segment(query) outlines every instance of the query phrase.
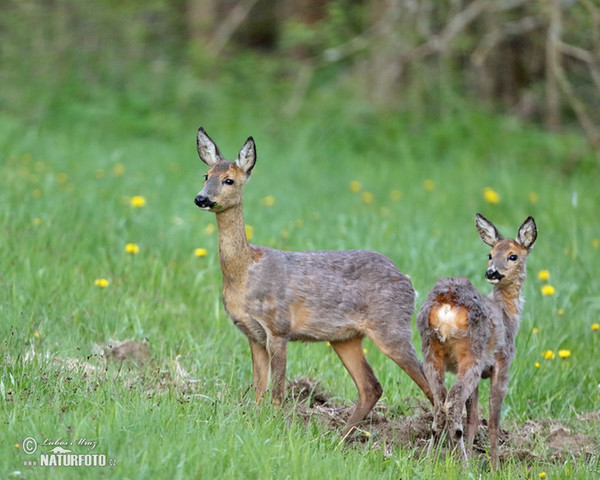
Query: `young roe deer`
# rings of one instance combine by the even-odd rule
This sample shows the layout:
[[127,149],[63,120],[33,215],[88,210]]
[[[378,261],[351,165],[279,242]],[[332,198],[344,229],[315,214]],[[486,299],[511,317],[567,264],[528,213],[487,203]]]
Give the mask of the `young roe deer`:
[[[434,396],[434,411],[433,434],[430,449],[445,431],[450,440],[461,449],[465,458],[470,457],[472,445],[478,424],[478,386],[481,378],[490,378],[489,420],[490,455],[493,469],[497,469],[498,455],[498,438],[501,404],[507,392],[509,378],[508,373],[511,362],[515,355],[515,337],[518,330],[522,308],[521,290],[526,276],[525,263],[537,237],[537,229],[533,218],[529,217],[520,227],[516,239],[504,239],[493,224],[481,215],[476,214],[476,227],[483,242],[492,247],[485,276],[486,280],[495,286],[490,296],[484,296],[465,278],[441,278],[430,292],[417,316],[417,327],[421,335],[425,373]],[[457,373],[457,379],[448,392],[444,384],[445,370]],[[467,444],[466,451],[463,436],[462,414],[465,404],[467,413]]]
[[285,383],[286,349],[288,341],[329,341],[359,389],[357,405],[347,424],[344,435],[348,435],[370,412],[382,394],[382,389],[363,353],[362,339],[366,336],[412,378],[433,404],[433,397],[411,339],[410,321],[414,307],[415,293],[409,278],[398,271],[390,259],[378,253],[363,250],[290,252],[249,245],[245,233],[242,203],[242,188],[249,178],[256,161],[255,143],[251,137],[246,141],[234,162],[224,160],[218,148],[202,127],[196,135],[199,158],[210,167],[202,189],[194,200],[199,208],[216,213],[219,241],[219,250],[223,281],[223,303],[230,318],[249,340],[252,358],[255,396],[258,403],[267,389],[270,375],[273,404],[277,407],[283,400]]

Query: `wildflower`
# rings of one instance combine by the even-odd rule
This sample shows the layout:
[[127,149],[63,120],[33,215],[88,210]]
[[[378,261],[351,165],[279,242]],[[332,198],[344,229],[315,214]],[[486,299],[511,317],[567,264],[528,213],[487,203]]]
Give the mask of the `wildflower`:
[[328,341],[327,343],[326,341],[326,346],[329,347],[331,347],[331,343]]
[[402,195],[400,191],[398,190],[393,190],[390,192],[390,196],[391,200],[396,202],[401,200]]
[[206,235],[211,235],[216,231],[216,227],[213,223],[209,223],[205,228],[205,230],[204,230]]
[[545,479],[546,477],[546,473],[544,472],[540,472],[539,477],[541,479]]
[[535,326],[532,330],[532,333],[535,334],[539,333],[539,329],[536,327]]
[[364,348],[363,349],[363,353],[366,355],[368,353],[368,349]]
[[371,192],[363,192],[361,197],[363,202],[364,203],[368,205],[372,203],[373,201],[374,196],[373,195]]
[[254,234],[254,230],[253,226],[249,225],[245,225],[245,232],[247,240],[250,241],[252,240]]
[[120,163],[116,163],[113,167],[113,174],[118,177],[123,175],[125,170],[125,169],[124,165]]
[[350,182],[349,187],[352,193],[358,193],[362,188],[361,182],[354,180]]
[[202,257],[206,256],[208,252],[207,249],[203,248],[196,248],[194,251],[194,255],[197,257]]
[[600,329],[600,324],[598,323],[593,323],[591,326],[591,330],[594,331],[596,331]]
[[33,222],[34,226],[41,226],[43,224],[43,220],[40,218],[37,217],[33,219]]
[[529,198],[530,203],[535,204],[537,203],[539,199],[539,195],[535,192],[530,192],[528,196]]
[[434,190],[435,186],[435,184],[433,180],[427,179],[424,182],[424,187],[425,191],[430,192]]
[[551,285],[544,285],[541,290],[542,295],[546,296],[550,296],[555,294],[555,288]]
[[264,206],[269,207],[273,206],[275,203],[275,197],[271,195],[267,196],[265,196],[262,200]]
[[137,195],[138,196],[132,196],[130,200],[130,205],[136,208],[144,207],[146,205],[146,201],[145,197]]
[[125,251],[128,253],[133,254],[137,254],[139,251],[139,247],[137,244],[133,243],[127,243],[125,246]]
[[19,449],[20,447],[19,443],[15,443],[17,444],[14,444],[14,449]]
[[564,359],[565,358],[567,358],[571,356],[571,351],[566,349],[562,349],[564,350],[559,350],[558,354],[559,356],[560,357]]
[[36,331],[35,330],[34,335],[35,338],[39,338],[40,336],[38,331]]
[[109,281],[107,279],[103,278],[100,278],[95,280],[94,284],[100,288],[104,288],[108,286],[109,285]]
[[540,368],[540,364],[539,362],[535,362],[534,366],[536,367],[534,368]]
[[543,355],[544,359],[548,360],[549,359],[554,359],[555,357],[555,353],[551,350],[546,350]]
[[592,242],[592,246],[597,249],[600,247],[600,239],[595,238]]
[[538,278],[543,281],[547,281],[549,279],[550,275],[549,271],[544,269],[538,272]]
[[304,223],[303,220],[299,219],[298,218],[295,222],[295,224],[296,228],[300,229],[303,228]]
[[500,197],[498,193],[490,187],[486,187],[485,189],[484,187],[484,197],[487,202],[491,204],[495,204],[499,203]]

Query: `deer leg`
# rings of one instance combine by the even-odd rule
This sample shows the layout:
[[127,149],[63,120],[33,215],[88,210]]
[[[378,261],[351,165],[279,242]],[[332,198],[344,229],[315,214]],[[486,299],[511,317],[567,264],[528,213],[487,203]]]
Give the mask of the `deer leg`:
[[497,471],[499,454],[498,453],[498,443],[499,427],[501,412],[501,407],[503,400],[507,393],[509,377],[508,374],[509,364],[504,357],[497,358],[490,380],[489,411],[489,420],[488,424],[490,443],[490,453],[492,469]]
[[287,344],[287,339],[280,337],[269,336],[267,338],[267,348],[270,364],[272,400],[275,407],[279,407],[282,402],[284,397],[286,364]]
[[467,458],[471,459],[474,439],[478,426],[479,421],[478,414],[478,386],[476,386],[473,392],[466,402],[467,418],[467,431],[466,452]]
[[361,336],[350,340],[338,342],[332,342],[331,345],[334,349],[351,376],[358,390],[358,400],[356,408],[351,416],[343,433],[344,437],[346,437],[355,430],[357,424],[364,420],[381,396],[383,391],[372,369],[364,356]]
[[250,347],[252,356],[253,372],[253,385],[255,394],[256,402],[260,404],[268,387],[269,369],[269,355],[266,348],[253,340],[249,339]]

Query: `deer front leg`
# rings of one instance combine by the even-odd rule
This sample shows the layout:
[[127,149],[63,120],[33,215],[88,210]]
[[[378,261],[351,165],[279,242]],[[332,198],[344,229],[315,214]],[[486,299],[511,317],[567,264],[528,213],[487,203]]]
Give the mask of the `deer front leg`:
[[355,430],[357,424],[364,420],[376,403],[382,394],[383,390],[372,369],[364,356],[362,345],[362,338],[358,337],[353,339],[341,342],[330,342],[336,352],[353,379],[358,390],[358,400],[356,408],[351,416],[343,433],[344,437],[346,437]]
[[493,471],[498,469],[498,441],[501,407],[503,400],[507,394],[509,377],[508,372],[510,366],[508,361],[501,355],[496,361],[490,380],[489,413],[489,420],[488,424],[490,443],[490,456]]
[[253,370],[253,385],[255,394],[256,402],[260,404],[268,387],[269,371],[269,355],[266,348],[253,340],[249,339],[252,358]]
[[270,363],[271,381],[272,400],[275,407],[279,407],[283,401],[285,388],[286,359],[287,353],[287,339],[281,337],[277,337],[269,335],[267,339],[267,349]]

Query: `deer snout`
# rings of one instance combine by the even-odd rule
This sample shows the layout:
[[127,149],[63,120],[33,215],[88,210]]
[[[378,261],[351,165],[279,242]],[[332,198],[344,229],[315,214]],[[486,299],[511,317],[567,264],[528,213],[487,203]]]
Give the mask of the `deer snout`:
[[208,209],[213,208],[216,204],[217,203],[212,201],[209,199],[210,198],[203,195],[198,194],[195,198],[194,202],[199,208]]
[[498,270],[491,268],[486,271],[485,276],[486,280],[491,283],[496,283],[503,279],[505,277]]

